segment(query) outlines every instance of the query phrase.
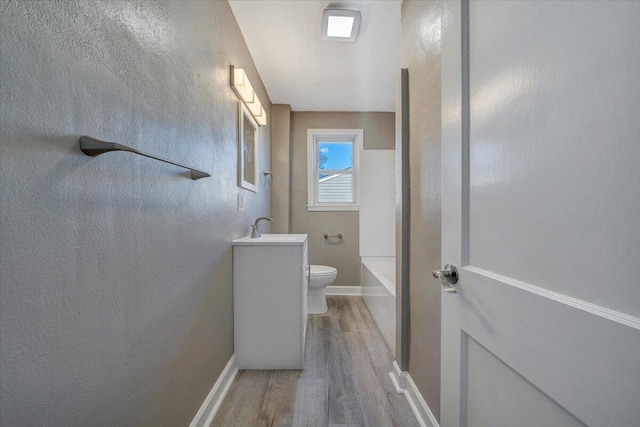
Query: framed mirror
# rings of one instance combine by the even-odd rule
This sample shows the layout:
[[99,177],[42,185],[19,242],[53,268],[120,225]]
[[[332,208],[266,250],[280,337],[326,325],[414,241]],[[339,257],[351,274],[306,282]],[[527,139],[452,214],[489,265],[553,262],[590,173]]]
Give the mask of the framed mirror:
[[239,180],[238,186],[250,190],[254,192],[258,192],[258,126],[247,107],[241,102],[239,102],[238,113],[239,130],[238,134]]

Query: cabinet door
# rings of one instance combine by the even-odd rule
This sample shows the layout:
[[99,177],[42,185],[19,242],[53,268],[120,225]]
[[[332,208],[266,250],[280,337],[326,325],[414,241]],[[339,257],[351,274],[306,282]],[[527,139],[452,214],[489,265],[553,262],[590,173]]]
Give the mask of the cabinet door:
[[308,288],[310,277],[310,266],[308,260],[308,247],[306,242],[303,248],[303,263],[302,286],[302,305],[301,303],[302,309],[301,311],[302,315],[302,357],[304,357],[304,351],[306,339],[306,333],[308,317]]

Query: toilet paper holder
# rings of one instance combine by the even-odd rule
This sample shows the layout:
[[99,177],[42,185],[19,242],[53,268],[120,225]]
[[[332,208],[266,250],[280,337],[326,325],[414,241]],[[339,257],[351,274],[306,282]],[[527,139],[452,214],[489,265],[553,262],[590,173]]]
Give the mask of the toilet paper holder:
[[326,239],[335,238],[342,239],[342,234],[332,235],[324,234],[324,238]]

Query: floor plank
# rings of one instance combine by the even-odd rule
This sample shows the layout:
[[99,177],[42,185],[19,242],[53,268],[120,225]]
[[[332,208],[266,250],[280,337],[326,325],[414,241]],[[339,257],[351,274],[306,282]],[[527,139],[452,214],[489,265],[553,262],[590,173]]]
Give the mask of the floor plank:
[[314,315],[309,317],[307,329],[307,338],[305,346],[305,360],[304,369],[301,374],[301,378],[314,379],[329,378],[329,373],[328,363],[329,359],[329,341],[328,343],[329,334],[324,332],[324,328],[329,327],[329,321],[327,317]]
[[360,332],[365,342],[370,359],[382,386],[387,396],[389,403],[388,409],[394,425],[400,426],[411,425],[416,422],[415,417],[411,411],[401,410],[407,402],[404,396],[397,393],[388,375],[390,370],[389,367],[393,361],[393,357],[381,334],[365,304],[358,304],[357,301],[350,300],[352,307],[358,313],[355,317]]
[[[241,371],[234,382],[211,426],[257,426],[280,427],[298,425],[313,425],[343,427],[365,426],[378,427],[393,426],[412,427],[418,424],[404,396],[397,394],[388,374],[392,366],[393,357],[362,299],[356,296],[336,296],[328,298],[329,311],[323,315],[313,315],[309,317],[305,353],[305,366],[303,371]],[[322,384],[325,398],[321,397]]]
[[347,332],[358,332],[359,330],[356,318],[357,313],[354,309],[351,303],[350,298],[344,297],[336,297],[336,305],[337,315],[339,318],[340,324],[342,331]]
[[[269,371],[257,371],[240,371],[235,379],[214,420],[214,425],[225,427],[248,426],[262,426],[269,425],[264,422],[260,423],[259,420],[260,413],[252,403],[257,403],[257,408],[259,409],[264,398],[271,372]],[[238,402],[247,402],[242,404],[239,405]]]
[[300,375],[300,371],[272,371],[269,380],[265,393],[258,419],[260,423],[272,427],[281,427],[290,426],[294,408],[294,397],[291,392],[292,389],[296,389],[297,383]]
[[324,379],[299,379],[297,384],[293,417],[293,427],[326,427],[328,424],[328,385]]
[[365,393],[359,393],[357,397],[365,426],[391,426],[393,423],[389,415],[389,404],[386,393],[382,384],[371,363],[370,357],[363,339],[361,335],[357,333],[345,333],[347,343],[349,351],[353,358],[353,366],[358,389],[368,391]]
[[322,330],[329,336],[327,340],[329,349],[328,353],[329,387],[329,422],[339,424],[362,424],[362,415],[358,405],[357,395],[360,391],[357,388],[353,370],[351,354],[349,354],[345,336],[340,327],[339,320],[331,317],[325,317],[325,323],[329,325]]

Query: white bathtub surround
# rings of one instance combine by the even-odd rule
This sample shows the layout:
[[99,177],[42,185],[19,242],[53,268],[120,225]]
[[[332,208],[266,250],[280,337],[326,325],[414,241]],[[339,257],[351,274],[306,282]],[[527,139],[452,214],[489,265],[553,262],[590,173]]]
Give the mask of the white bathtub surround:
[[361,294],[372,316],[383,336],[390,350],[395,358],[396,320],[395,285],[395,257],[366,257],[362,259],[361,284]]
[[361,257],[395,257],[395,150],[363,150],[361,154],[359,238]]
[[395,357],[396,314],[395,303],[395,157],[395,150],[363,150],[361,160],[360,211],[359,232],[361,267],[361,295],[381,332],[389,348]]
[[236,361],[235,353],[230,359],[222,372],[191,423],[189,427],[209,427],[212,422],[239,370]]

